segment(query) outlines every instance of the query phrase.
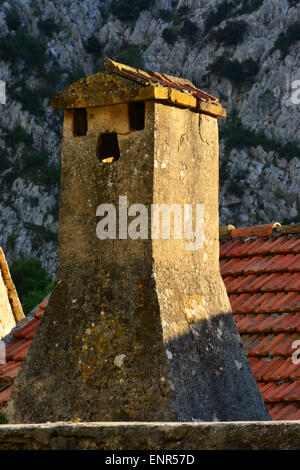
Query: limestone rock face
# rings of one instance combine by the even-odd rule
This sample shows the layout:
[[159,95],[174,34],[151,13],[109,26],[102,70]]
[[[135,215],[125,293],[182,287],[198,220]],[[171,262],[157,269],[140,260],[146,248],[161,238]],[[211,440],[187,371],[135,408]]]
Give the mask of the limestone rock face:
[[[299,144],[299,83],[299,42],[292,41],[283,56],[277,46],[272,49],[280,34],[286,34],[289,27],[300,20],[300,5],[291,0],[263,0],[251,9],[244,0],[230,2],[219,16],[221,1],[189,0],[155,0],[150,8],[127,21],[112,14],[114,1],[75,0],[50,1],[9,0],[0,6],[0,25],[1,43],[7,38],[16,38],[20,28],[25,35],[44,41],[45,55],[36,44],[33,56],[28,57],[26,50],[8,56],[1,52],[0,78],[7,83],[7,105],[0,105],[0,150],[1,154],[0,177],[0,243],[10,260],[15,256],[33,256],[41,258],[48,272],[54,275],[57,264],[55,235],[58,229],[57,204],[59,195],[57,175],[53,178],[53,170],[60,157],[61,116],[49,109],[49,97],[75,79],[101,69],[104,57],[118,58],[123,62],[144,63],[144,68],[189,78],[198,86],[219,97],[228,112],[228,118],[220,124],[221,134],[220,224],[250,225],[275,220],[282,222],[296,221],[299,216],[299,185],[300,181]],[[217,41],[220,30],[225,30],[232,23],[244,21],[244,34],[240,41],[232,45],[227,37]],[[240,122],[239,130],[244,129],[243,144],[230,139],[226,131],[235,110]],[[223,65],[211,69],[219,57],[238,62],[244,69],[237,79],[229,63],[229,73]],[[18,124],[34,139],[30,142],[15,131]],[[265,139],[253,139],[253,132],[264,134]],[[195,25],[195,32],[190,25],[183,29],[187,19]],[[282,147],[293,141],[297,143],[282,151]],[[36,163],[26,161],[26,154],[30,154]],[[36,57],[46,64],[44,71]],[[31,89],[37,97],[37,104],[30,93]],[[42,158],[48,158],[49,169]],[[247,60],[253,60],[247,69]],[[216,19],[211,21],[213,11]],[[211,25],[207,31],[208,18]],[[13,233],[15,242],[10,241]]]

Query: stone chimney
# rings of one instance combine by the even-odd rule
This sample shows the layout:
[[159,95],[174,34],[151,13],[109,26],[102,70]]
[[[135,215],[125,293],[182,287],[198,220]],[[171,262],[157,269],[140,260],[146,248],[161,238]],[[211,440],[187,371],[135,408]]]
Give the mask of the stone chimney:
[[[94,421],[194,421],[268,420],[269,417],[246,358],[219,269],[218,206],[218,117],[225,117],[225,111],[216,98],[198,89],[189,81],[152,72],[148,73],[106,60],[106,71],[85,77],[54,97],[53,108],[64,110],[61,189],[59,223],[59,265],[54,290],[30,350],[15,383],[8,413],[11,422],[37,422],[71,420]],[[163,215],[159,229],[160,211]]]

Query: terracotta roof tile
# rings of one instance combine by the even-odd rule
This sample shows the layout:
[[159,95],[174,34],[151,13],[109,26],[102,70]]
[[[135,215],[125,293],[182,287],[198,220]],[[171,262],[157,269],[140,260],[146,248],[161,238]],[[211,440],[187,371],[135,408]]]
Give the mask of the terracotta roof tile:
[[300,279],[300,271],[295,273],[276,273],[255,275],[255,274],[235,276],[224,276],[224,281],[228,294],[237,293],[246,293],[286,291],[299,291]]
[[289,404],[283,403],[279,403],[281,404],[269,404],[268,408],[270,413],[273,420],[299,420],[300,416],[300,407],[298,403]]
[[281,415],[284,414],[289,406],[287,408],[286,404],[282,403],[276,404],[272,404],[268,403],[267,406],[269,412],[273,420],[281,420]]
[[225,258],[221,259],[220,266],[222,276],[235,276],[243,274],[256,274],[278,272],[300,272],[300,254],[279,254],[272,256],[273,255],[236,258]]
[[0,393],[0,408],[4,406],[9,399],[12,391],[12,386],[10,386],[1,392]]
[[4,373],[4,372],[0,370],[0,381],[5,378],[6,379],[14,379],[17,375],[21,366],[21,362],[17,363],[15,363],[11,364],[12,367]]
[[36,331],[40,321],[38,318],[34,318],[22,328],[21,329],[17,329],[13,332],[13,336],[16,338],[34,339],[33,338]]
[[233,229],[230,233],[231,237],[234,238],[240,237],[259,236],[268,236],[272,234],[274,228],[280,226],[280,224],[276,222],[274,223],[273,223],[262,225],[243,228],[237,229],[239,228]]
[[207,100],[218,101],[218,99],[210,94],[199,89],[193,85],[193,83],[188,80],[152,71],[147,71],[147,72],[118,63],[108,59],[107,59],[104,64],[107,71],[117,73],[123,76],[134,80],[144,85],[151,83],[155,85],[160,85],[160,86],[173,88],[179,91],[190,94],[200,100]]
[[288,227],[277,227],[274,232],[271,224],[267,226],[232,230],[228,232],[226,240],[220,242],[220,268],[229,297],[237,326],[242,338],[247,355],[255,377],[264,399],[268,406],[272,419],[300,419],[300,364],[293,363],[292,354],[300,348],[292,347],[295,341],[300,341],[300,227],[293,227],[289,233]]
[[0,379],[1,381],[1,377],[5,377],[7,373],[15,368],[16,364],[15,362],[8,362],[6,363],[1,365],[0,368]]
[[30,346],[32,341],[28,340],[20,340],[15,342],[8,345],[7,349],[6,358],[7,360],[22,361],[25,357],[28,350]]
[[283,236],[277,236],[276,238],[260,237],[248,240],[240,239],[231,240],[221,243],[220,252],[220,258],[230,258],[237,257],[273,254],[295,254],[300,253],[300,237],[285,235]]
[[298,292],[288,292],[286,293],[263,293],[265,294],[256,293],[252,295],[248,293],[246,294],[230,294],[229,297],[232,309],[235,313],[265,313],[288,312],[293,312],[300,311],[300,297]]
[[278,333],[280,334],[258,335],[246,335],[242,334],[242,336],[244,347],[248,356],[291,356],[295,350],[292,346],[293,342],[298,339],[298,334],[290,334]]
[[47,305],[49,300],[49,296],[47,296],[39,305],[39,306],[41,310],[45,310],[45,309]]
[[289,380],[287,379],[293,380],[300,379],[300,368],[298,364],[293,364],[291,356],[287,358],[278,356],[273,358],[265,357],[260,358],[254,357],[249,357],[249,362],[252,367],[253,373],[257,381],[262,381],[267,382],[271,381]]
[[41,318],[49,300],[49,296],[47,296],[27,317],[20,320],[17,325],[12,331],[6,347],[6,363],[1,365],[0,366],[0,408],[4,406],[10,395],[11,389],[10,385],[12,384],[20,369],[22,363],[31,345],[32,340],[38,327]]
[[230,256],[230,252],[234,249],[235,246],[240,247],[242,244],[241,240],[237,239],[235,240],[229,240],[223,243],[221,243],[220,248],[220,258]]
[[300,401],[300,381],[296,381],[292,382],[286,382],[278,386],[277,387],[275,392],[271,397],[269,393],[267,399],[270,401]]

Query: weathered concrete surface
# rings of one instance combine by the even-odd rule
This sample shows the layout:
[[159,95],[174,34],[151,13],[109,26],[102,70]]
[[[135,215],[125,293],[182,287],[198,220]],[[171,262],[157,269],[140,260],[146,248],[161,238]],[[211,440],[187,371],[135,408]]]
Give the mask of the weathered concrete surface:
[[23,425],[0,425],[0,450],[119,450],[300,450],[300,421],[279,421],[277,422],[186,423],[125,423],[58,423]]
[[[59,230],[59,267],[53,293],[33,342],[15,382],[8,412],[9,421],[16,423],[79,420],[87,421],[207,421],[268,420],[269,416],[248,363],[231,311],[228,297],[219,270],[218,185],[218,127],[216,118],[186,109],[151,100],[145,102],[145,129],[130,131],[127,103],[87,108],[88,132],[84,137],[73,136],[73,110],[65,111],[62,151],[62,170]],[[103,203],[119,207],[119,196],[127,195],[128,205],[142,203],[151,215],[151,204],[179,204],[182,210],[185,204],[204,205],[204,243],[194,250],[186,250],[186,238],[151,239],[151,233],[147,239],[121,238],[99,240],[96,235],[96,208]],[[99,162],[96,153],[99,135],[108,132],[118,134],[120,158],[110,164]],[[117,228],[121,218],[117,212]],[[171,217],[171,233],[175,225]]]

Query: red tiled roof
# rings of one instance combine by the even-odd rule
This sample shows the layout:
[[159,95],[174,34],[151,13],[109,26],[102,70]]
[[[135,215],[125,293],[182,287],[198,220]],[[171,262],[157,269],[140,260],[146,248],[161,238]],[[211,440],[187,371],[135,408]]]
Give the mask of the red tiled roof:
[[0,409],[6,404],[10,397],[13,382],[19,371],[21,365],[30,347],[32,340],[37,329],[45,308],[48,302],[48,296],[36,309],[31,315],[26,318],[21,320],[13,331],[6,345],[6,363],[1,365],[0,366]]
[[210,94],[196,87],[193,83],[188,80],[152,71],[145,71],[130,67],[126,65],[115,62],[107,58],[104,64],[106,69],[111,72],[117,73],[122,76],[132,79],[144,85],[150,84],[173,88],[177,90],[191,95],[200,100],[209,101],[218,101],[218,99]]
[[221,272],[229,297],[235,320],[243,341],[250,365],[270,414],[273,420],[291,420],[300,419],[300,364],[293,363],[292,356],[300,346],[297,342],[300,338],[300,226],[281,227],[276,223],[261,226],[227,230],[220,242],[220,264]]
[[[300,226],[281,227],[277,223],[242,229],[221,229],[219,232],[226,235],[220,239],[220,268],[229,297],[237,326],[242,338],[247,356],[260,390],[273,420],[293,420],[300,419],[300,364],[293,363],[292,356],[300,346]],[[28,350],[48,301],[47,297],[39,306],[29,319],[22,320],[13,331],[11,340],[7,346],[7,363],[0,367],[0,408],[6,403],[10,396],[13,381]]]

